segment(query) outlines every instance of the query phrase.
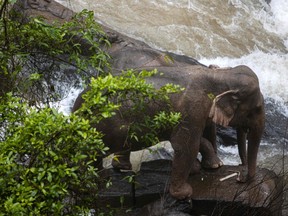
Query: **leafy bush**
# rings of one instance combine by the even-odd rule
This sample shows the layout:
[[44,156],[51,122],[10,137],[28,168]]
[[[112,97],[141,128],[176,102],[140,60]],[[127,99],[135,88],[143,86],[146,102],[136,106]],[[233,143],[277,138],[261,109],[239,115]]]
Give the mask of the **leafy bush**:
[[181,114],[173,111],[170,105],[169,95],[184,90],[179,86],[171,84],[167,84],[158,89],[146,80],[155,75],[159,76],[157,69],[150,71],[143,70],[140,72],[128,70],[117,76],[109,75],[102,77],[92,78],[91,81],[89,90],[82,97],[85,101],[80,109],[76,113],[83,116],[85,118],[96,124],[104,118],[109,118],[115,115],[118,110],[118,116],[126,120],[129,131],[127,138],[133,141],[140,141],[150,146],[157,143],[159,134],[165,130],[172,129],[179,121],[181,117]]
[[13,98],[9,97],[9,103],[0,105],[0,113],[8,113],[0,116],[0,121],[6,122],[5,131],[1,130],[0,157],[0,212],[4,215],[44,215],[76,214],[84,210],[88,211],[96,197],[98,191],[99,177],[96,169],[94,165],[100,155],[102,156],[107,149],[104,145],[101,139],[102,135],[90,126],[90,122],[74,115],[66,116],[50,108],[44,108],[40,110],[29,107],[18,98]]
[[[19,96],[24,97],[29,100],[31,104],[35,104],[44,103],[49,104],[49,102],[61,99],[66,94],[64,83],[79,82],[80,77],[88,79],[93,75],[103,72],[104,68],[109,68],[108,58],[110,57],[102,50],[103,46],[109,45],[109,42],[100,26],[94,20],[94,16],[93,12],[85,10],[80,13],[75,15],[70,21],[63,24],[56,23],[52,25],[47,24],[42,18],[21,18],[19,12],[11,13],[5,13],[5,0],[0,9],[0,97],[11,91],[16,92]],[[79,77],[77,77],[76,72],[78,73]]]
[[[169,105],[168,93],[174,93],[181,90],[180,86],[166,85],[159,89],[155,89],[152,84],[147,83],[145,79],[156,74],[156,70],[151,72],[143,71],[138,74],[131,70],[119,76],[108,75],[103,77],[93,78],[91,82],[91,90],[84,95],[86,101],[78,111],[69,116],[65,116],[53,109],[44,107],[39,109],[29,106],[19,98],[12,97],[9,93],[7,103],[0,104],[0,122],[4,122],[0,132],[1,141],[0,146],[0,213],[14,215],[73,214],[78,215],[82,212],[88,212],[92,208],[99,191],[100,178],[96,166],[97,158],[102,157],[108,149],[102,141],[102,134],[90,125],[100,122],[105,118],[113,117],[116,111],[129,102],[129,114],[131,119],[135,119],[137,114],[137,124],[131,123],[132,128],[129,137],[137,140],[142,139],[151,144],[157,141],[158,132],[164,129],[173,127],[179,120],[181,115],[168,110],[160,111],[151,116],[147,115],[143,112],[150,102],[162,101]],[[139,130],[148,130],[142,137],[138,135]],[[94,115],[95,111],[99,115]]]

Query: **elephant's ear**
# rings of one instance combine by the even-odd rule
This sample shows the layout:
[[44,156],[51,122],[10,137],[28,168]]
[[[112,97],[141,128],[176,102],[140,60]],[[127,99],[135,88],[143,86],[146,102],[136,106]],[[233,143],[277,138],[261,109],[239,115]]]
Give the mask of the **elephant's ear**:
[[230,90],[218,95],[214,98],[212,106],[210,110],[209,117],[217,124],[227,127],[229,123],[233,117],[238,106],[239,102],[238,90]]

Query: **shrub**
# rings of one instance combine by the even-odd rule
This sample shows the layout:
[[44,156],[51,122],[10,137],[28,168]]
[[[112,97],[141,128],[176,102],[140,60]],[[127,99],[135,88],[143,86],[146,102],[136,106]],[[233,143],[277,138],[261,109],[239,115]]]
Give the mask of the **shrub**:
[[40,110],[29,107],[18,98],[10,98],[8,104],[0,104],[0,113],[7,113],[0,116],[0,121],[6,122],[5,131],[1,130],[0,157],[0,213],[7,215],[44,215],[76,214],[82,211],[88,211],[97,195],[98,189],[99,178],[97,171],[93,164],[97,161],[97,157],[103,154],[107,149],[104,145],[101,139],[102,135],[90,126],[90,122],[74,115],[66,116],[50,108],[44,108]]
[[181,117],[180,113],[174,112],[170,105],[169,95],[184,90],[179,86],[171,84],[167,84],[158,89],[146,80],[151,77],[157,75],[157,69],[150,71],[143,70],[139,72],[131,70],[123,71],[119,76],[108,75],[103,77],[91,78],[90,89],[82,96],[85,102],[83,103],[81,108],[75,113],[77,113],[87,119],[96,124],[104,118],[109,118],[113,116],[118,112],[118,116],[122,116],[128,124],[129,132],[127,138],[133,141],[140,141],[148,146],[155,144],[159,141],[158,137],[161,132],[173,128],[179,121]]
[[[0,97],[11,91],[20,96],[29,100],[31,104],[35,105],[41,103],[49,104],[49,102],[61,99],[65,95],[67,87],[63,84],[75,82],[76,85],[82,79],[88,79],[93,75],[103,72],[105,68],[109,68],[108,58],[110,57],[102,50],[103,46],[109,46],[109,42],[106,38],[105,34],[100,26],[94,20],[94,16],[93,12],[85,10],[75,15],[70,21],[63,24],[55,23],[52,25],[47,24],[41,17],[25,19],[20,17],[18,13],[6,12],[8,1],[6,0],[0,3]],[[88,51],[90,55],[85,55],[84,51]],[[82,48],[85,44],[85,49]]]
[[[0,105],[0,122],[4,123],[1,129],[0,158],[0,212],[11,215],[68,214],[78,214],[89,211],[96,199],[99,191],[99,184],[101,179],[95,166],[97,159],[101,158],[108,149],[101,140],[102,136],[92,125],[113,116],[115,112],[129,101],[129,114],[132,120],[137,118],[137,124],[131,123],[131,129],[130,138],[136,140],[141,139],[150,144],[156,143],[159,131],[175,126],[182,115],[168,110],[159,111],[152,116],[146,115],[144,111],[149,102],[162,101],[169,105],[168,94],[180,91],[180,87],[168,84],[157,90],[151,84],[147,83],[145,79],[156,74],[156,70],[151,72],[143,71],[139,73],[130,70],[119,76],[108,75],[103,77],[93,78],[91,82],[91,90],[84,95],[86,101],[82,107],[76,112],[66,116],[51,108],[44,107],[40,109],[29,106],[19,98],[12,97],[12,94],[8,94],[6,102]],[[143,136],[138,136],[141,131],[146,131]]]

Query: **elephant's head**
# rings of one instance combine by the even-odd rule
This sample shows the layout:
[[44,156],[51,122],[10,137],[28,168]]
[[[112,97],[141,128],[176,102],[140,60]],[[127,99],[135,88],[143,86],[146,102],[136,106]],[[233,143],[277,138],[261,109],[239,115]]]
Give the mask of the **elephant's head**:
[[[252,178],[255,174],[258,149],[264,129],[265,118],[264,101],[262,94],[259,87],[259,82],[257,77],[252,70],[244,66],[239,66],[230,70],[231,72],[229,79],[229,89],[217,95],[214,99],[210,111],[209,116],[215,123],[225,127],[229,126],[236,127],[237,131],[237,137],[239,149],[239,154],[243,165],[248,164],[248,178]],[[248,154],[246,154],[246,134],[248,141]]]
[[253,92],[248,94],[247,92],[242,93],[241,97],[241,90],[237,89],[238,90],[229,90],[222,93],[218,95],[214,98],[212,106],[210,110],[209,117],[217,124],[225,127],[229,126],[233,126],[237,127],[240,126],[244,126],[248,128],[253,126],[252,119],[256,120],[255,118],[258,114],[260,118],[264,118],[264,102],[263,97],[259,89],[253,90]]

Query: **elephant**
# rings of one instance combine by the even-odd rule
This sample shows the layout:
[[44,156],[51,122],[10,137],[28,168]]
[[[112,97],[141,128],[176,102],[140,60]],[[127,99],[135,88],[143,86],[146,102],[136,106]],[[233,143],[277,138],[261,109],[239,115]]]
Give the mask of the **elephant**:
[[[114,155],[112,162],[112,167],[118,170],[132,170],[132,165],[130,161],[130,155],[131,151],[137,151],[148,146],[143,143],[139,142],[135,143],[131,140],[127,143],[127,128],[123,127],[123,125],[128,125],[135,120],[133,119],[123,119],[123,114],[121,110],[121,115],[118,115],[112,118],[104,119],[101,122],[94,126],[103,133],[103,140],[107,147],[109,147],[109,151],[105,155],[113,153]],[[201,163],[195,159],[192,173],[198,173],[201,168],[212,169],[218,168],[224,164],[218,157],[216,153],[216,125],[211,123],[204,129],[203,135],[201,139],[199,151],[202,157]],[[90,88],[89,85],[84,91],[79,94],[74,103],[72,110],[72,113],[76,111],[80,108],[84,101],[83,97],[81,96],[91,89]],[[158,134],[158,138],[162,141],[169,140],[171,131],[165,131],[163,134]],[[103,169],[102,162],[103,157],[100,156],[97,164],[96,165],[99,169]],[[165,109],[164,106],[163,104],[162,109]]]
[[[193,193],[192,187],[189,183],[189,175],[197,171],[197,164],[196,160],[199,150],[204,156],[204,160],[211,161],[216,160],[216,165],[222,165],[216,154],[215,145],[214,125],[217,124],[225,127],[230,126],[236,128],[239,153],[242,165],[248,168],[248,174],[241,180],[244,182],[253,179],[256,173],[257,159],[257,155],[264,128],[265,119],[264,102],[262,94],[260,90],[258,77],[249,67],[242,65],[231,68],[217,69],[217,72],[213,69],[199,65],[190,65],[181,67],[161,66],[157,67],[159,73],[157,75],[147,78],[147,83],[152,83],[154,87],[159,88],[167,83],[171,83],[182,86],[186,89],[178,93],[171,94],[170,99],[173,110],[182,114],[181,120],[173,129],[165,132],[163,138],[170,140],[174,151],[169,190],[170,194],[177,199],[181,199],[190,198]],[[103,141],[115,152],[122,150],[126,138],[127,130],[123,125],[128,124],[127,120],[121,118],[121,116],[116,114],[115,117],[108,119],[101,125],[96,125],[97,129],[108,135],[104,136]],[[77,110],[84,101],[79,95],[74,105],[73,111]],[[152,106],[146,108],[148,115],[151,110],[156,108]],[[248,152],[246,152],[246,139],[248,139]],[[154,67],[138,68],[140,69],[154,69]]]

